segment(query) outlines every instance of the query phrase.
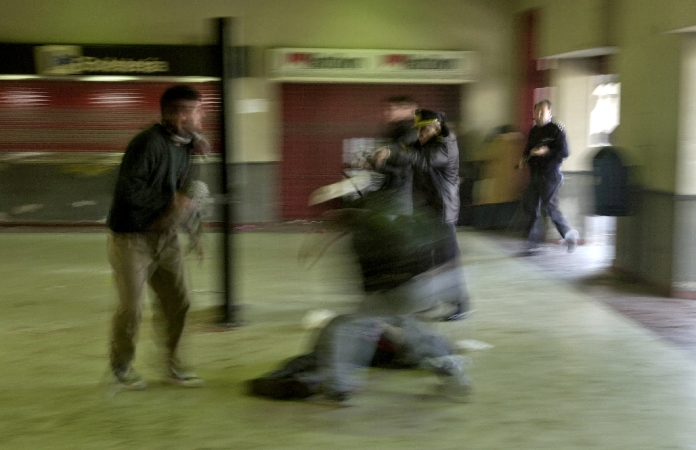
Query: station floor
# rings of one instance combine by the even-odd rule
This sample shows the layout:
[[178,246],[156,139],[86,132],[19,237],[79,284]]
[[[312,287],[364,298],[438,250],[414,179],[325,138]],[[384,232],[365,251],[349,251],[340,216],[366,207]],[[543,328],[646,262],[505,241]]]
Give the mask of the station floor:
[[185,390],[160,383],[160,358],[150,321],[151,309],[145,310],[135,367],[151,384],[143,392],[112,392],[107,369],[108,334],[115,294],[106,257],[105,233],[0,232],[0,449],[608,449],[696,449],[696,350],[694,335],[696,311],[689,302],[663,298],[613,276],[606,270],[610,256],[605,246],[590,244],[569,255],[561,246],[549,245],[541,255],[530,258],[514,257],[520,242],[507,236],[463,230],[459,233],[465,274],[475,311],[470,320],[432,325],[463,345],[473,362],[474,393],[469,403],[458,403],[436,394],[437,379],[425,372],[370,369],[366,388],[343,406],[314,401],[282,402],[246,396],[245,381],[274,368],[280,361],[304,351],[311,334],[302,327],[303,316],[314,308],[346,312],[361,298],[356,272],[347,242],[339,241],[309,269],[298,262],[298,251],[310,236],[296,230],[248,230],[233,234],[235,296],[244,325],[224,332],[214,324],[219,300],[219,235],[207,235],[211,256],[200,266],[190,259],[194,303],[183,348],[187,360],[207,382],[205,388]]

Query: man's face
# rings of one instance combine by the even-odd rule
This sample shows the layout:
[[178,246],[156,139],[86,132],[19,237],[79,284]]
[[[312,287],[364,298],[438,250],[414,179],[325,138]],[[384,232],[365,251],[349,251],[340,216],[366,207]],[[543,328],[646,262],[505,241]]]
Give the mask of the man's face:
[[421,144],[425,144],[427,142],[439,133],[441,129],[439,123],[435,122],[434,123],[418,128],[418,139]]
[[413,119],[415,108],[416,110],[416,105],[412,104],[396,103],[390,103],[385,106],[384,112],[385,120],[389,123],[404,121]]
[[535,106],[534,111],[534,119],[537,126],[543,126],[551,120],[551,111],[549,107],[546,103],[542,103]]
[[195,132],[202,132],[202,123],[205,113],[202,107],[202,102],[194,100],[192,101],[183,101],[179,102],[180,108],[179,107],[180,128],[190,133]]

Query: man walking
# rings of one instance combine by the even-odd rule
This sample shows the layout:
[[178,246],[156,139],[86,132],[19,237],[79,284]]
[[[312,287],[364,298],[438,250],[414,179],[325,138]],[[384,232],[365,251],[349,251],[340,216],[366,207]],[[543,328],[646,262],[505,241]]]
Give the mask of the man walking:
[[534,105],[534,117],[535,123],[530,132],[523,156],[518,167],[529,166],[530,170],[530,181],[523,197],[523,207],[529,221],[526,231],[527,243],[521,255],[528,256],[538,251],[539,244],[545,240],[545,222],[542,210],[546,212],[565,241],[569,252],[574,252],[579,236],[578,232],[568,224],[558,207],[558,191],[563,183],[563,176],[560,169],[563,160],[570,155],[563,126],[552,121],[551,104],[550,100],[542,100]]
[[190,86],[178,85],[165,90],[160,100],[162,121],[151,126],[134,137],[125,151],[118,175],[112,204],[107,221],[110,231],[108,241],[108,257],[113,270],[118,292],[118,304],[113,320],[111,339],[110,363],[115,383],[125,389],[143,389],[148,385],[132,368],[135,351],[135,341],[141,320],[145,285],[149,285],[155,293],[157,311],[156,318],[163,336],[166,350],[166,381],[186,387],[202,386],[202,380],[194,374],[183,371],[177,352],[190,302],[182,252],[178,239],[177,228],[182,218],[191,213],[192,200],[183,193],[187,183],[190,164],[190,155],[196,146],[204,115],[200,93]]

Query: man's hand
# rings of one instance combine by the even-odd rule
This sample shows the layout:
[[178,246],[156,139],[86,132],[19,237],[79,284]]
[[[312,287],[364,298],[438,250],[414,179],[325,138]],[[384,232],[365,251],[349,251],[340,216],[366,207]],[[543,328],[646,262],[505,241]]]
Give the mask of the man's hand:
[[387,147],[380,147],[373,153],[370,162],[373,167],[377,170],[381,169],[384,164],[391,154],[391,150]]
[[530,151],[530,155],[533,156],[542,156],[546,155],[549,151],[549,147],[547,146],[540,146],[534,148]]
[[176,211],[180,213],[185,213],[192,209],[194,205],[194,200],[183,192],[177,191],[174,196],[174,206]]
[[184,216],[185,217],[193,208],[193,200],[183,193],[176,191],[172,200],[172,201],[167,209],[154,223],[150,225],[149,230],[161,232],[178,226]]
[[199,133],[195,132],[193,135],[192,143],[195,153],[201,155],[208,155],[211,151],[212,147],[210,141],[206,137]]

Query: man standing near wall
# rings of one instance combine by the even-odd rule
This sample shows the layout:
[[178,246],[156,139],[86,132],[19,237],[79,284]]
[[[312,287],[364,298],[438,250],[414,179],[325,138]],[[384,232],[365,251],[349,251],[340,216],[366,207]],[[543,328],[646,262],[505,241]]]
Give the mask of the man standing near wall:
[[530,166],[530,181],[524,193],[523,200],[523,207],[529,221],[525,233],[527,241],[521,256],[530,256],[539,250],[539,244],[545,240],[545,219],[541,210],[546,212],[565,241],[569,252],[574,252],[579,236],[578,232],[569,225],[558,207],[558,192],[563,182],[563,176],[560,169],[562,162],[569,154],[567,142],[563,126],[552,121],[551,104],[550,100],[542,100],[534,105],[534,117],[535,123],[530,131],[524,153],[518,167]]
[[108,256],[113,269],[118,291],[118,305],[113,320],[110,361],[115,383],[122,388],[135,390],[145,388],[147,384],[131,367],[135,354],[135,341],[141,320],[145,285],[149,284],[156,296],[157,315],[166,348],[166,381],[186,387],[202,386],[202,380],[194,374],[183,371],[177,352],[189,305],[189,291],[185,276],[184,259],[178,239],[177,228],[182,218],[189,214],[193,206],[191,199],[183,194],[190,166],[190,155],[195,148],[204,115],[200,93],[190,86],[178,85],[166,90],[160,100],[162,121],[139,133],[129,144],[123,158],[117,180],[112,204],[107,222],[110,230],[108,241]]

